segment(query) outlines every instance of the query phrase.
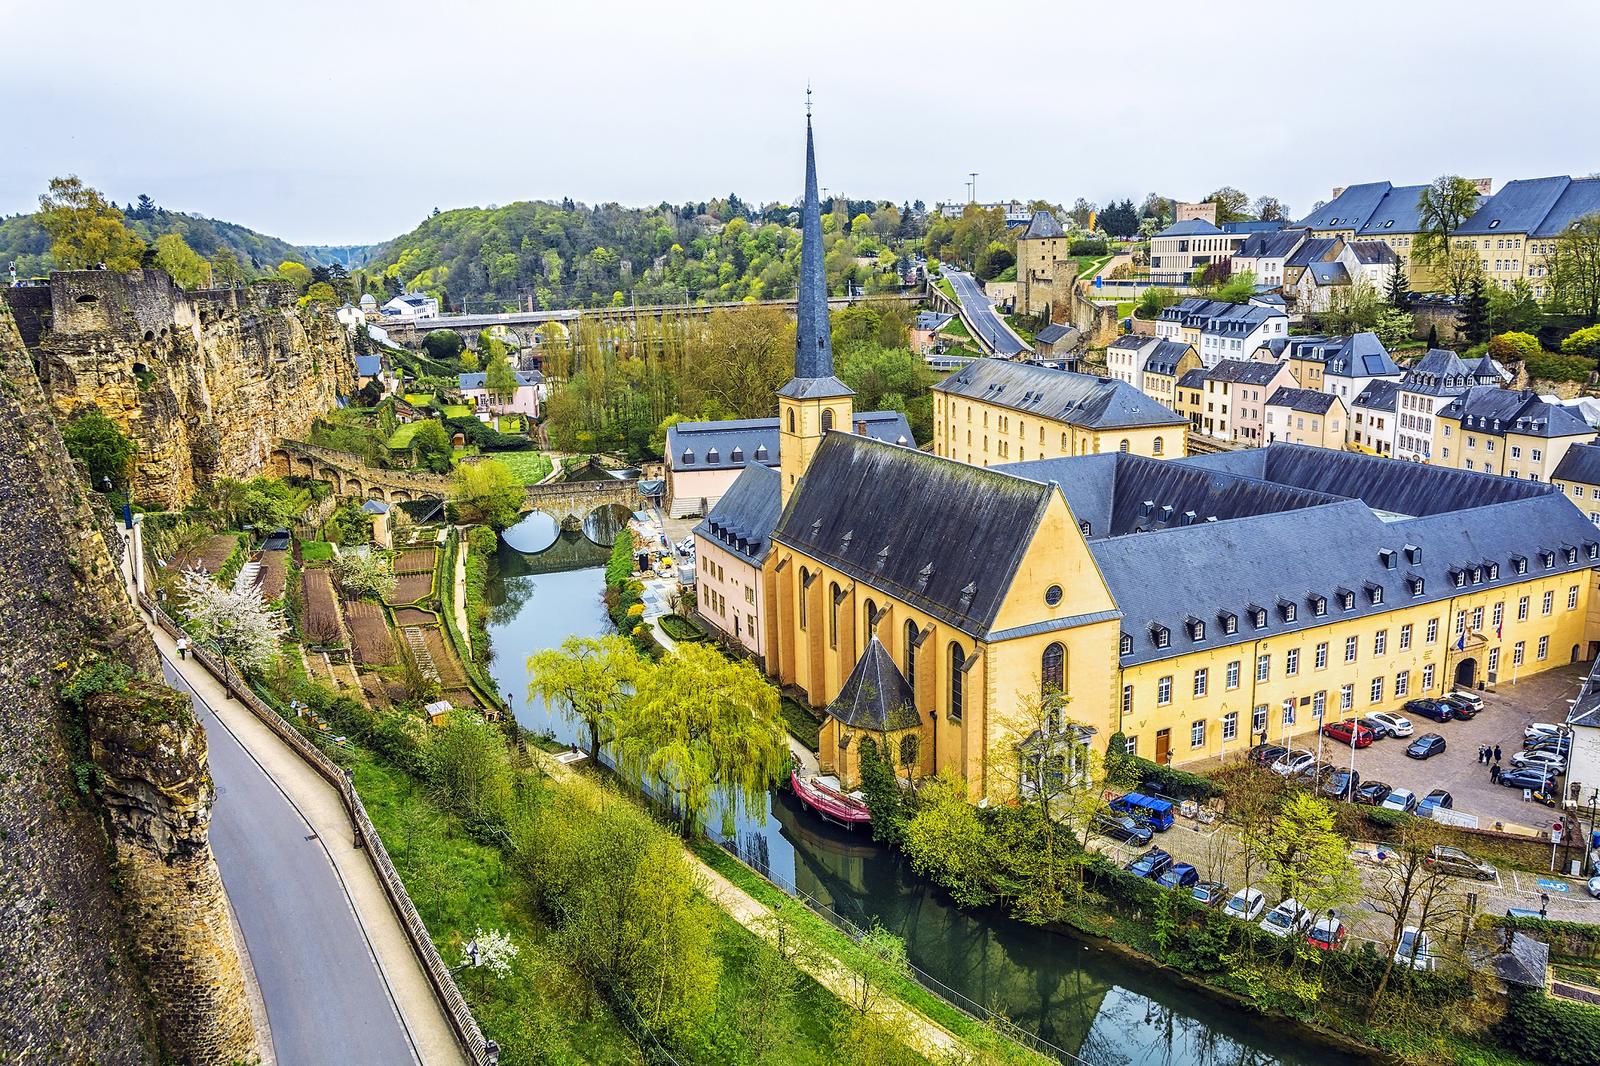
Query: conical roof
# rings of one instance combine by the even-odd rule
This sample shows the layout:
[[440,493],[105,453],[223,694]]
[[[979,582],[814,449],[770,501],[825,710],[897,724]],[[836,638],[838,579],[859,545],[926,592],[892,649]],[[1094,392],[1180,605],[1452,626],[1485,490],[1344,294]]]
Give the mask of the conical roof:
[[874,635],[837,697],[828,707],[827,713],[846,725],[876,732],[885,732],[918,727],[920,720],[912,689],[879,639]]
[[805,189],[802,211],[802,245],[797,297],[797,327],[794,377],[779,391],[780,395],[796,398],[847,396],[853,392],[835,377],[831,337],[813,133],[808,113],[806,135]]

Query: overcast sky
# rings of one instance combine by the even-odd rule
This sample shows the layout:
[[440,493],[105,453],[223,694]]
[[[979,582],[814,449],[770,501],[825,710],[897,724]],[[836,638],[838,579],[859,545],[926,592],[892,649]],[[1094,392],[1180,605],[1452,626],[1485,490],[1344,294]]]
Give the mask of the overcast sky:
[[1600,5],[1591,0],[1274,2],[1146,0],[1136,5],[1047,2],[762,2],[610,3],[534,0],[149,4],[0,2],[0,98],[8,103],[0,150],[0,214],[31,210],[51,175],[74,172],[120,203],[149,192],[161,205],[234,221],[297,243],[375,243],[408,230],[433,209],[550,197],[637,204],[704,199],[734,191],[749,200],[791,199],[801,184],[804,85],[813,84],[821,184],[854,197],[965,200],[967,172],[978,171],[978,198],[1138,199],[1151,190],[1193,199],[1224,183],[1282,198],[1299,215],[1336,185],[1383,179],[1415,184],[1445,172],[1505,179],[1600,170]]

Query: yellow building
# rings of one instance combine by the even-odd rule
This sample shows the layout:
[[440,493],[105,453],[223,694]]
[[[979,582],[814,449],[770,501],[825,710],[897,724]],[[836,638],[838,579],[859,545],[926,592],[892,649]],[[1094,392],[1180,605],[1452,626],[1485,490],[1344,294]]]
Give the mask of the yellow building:
[[1285,387],[1277,389],[1266,401],[1264,423],[1264,443],[1280,442],[1336,449],[1344,447],[1349,426],[1349,414],[1342,400],[1337,396],[1315,390]]
[[1177,383],[1186,373],[1202,366],[1198,352],[1190,345],[1167,341],[1159,341],[1157,349],[1145,362],[1140,387],[1145,394],[1168,408],[1175,410]]
[[934,454],[979,466],[1057,457],[1119,451],[1162,458],[1183,457],[1186,447],[1183,419],[1126,382],[1002,360],[980,359],[965,366],[934,386]]
[[1017,296],[1015,305],[1019,313],[1048,316],[1057,260],[1068,260],[1071,240],[1052,212],[1041,210],[1034,213],[1027,227],[1017,240]]
[[1551,482],[1560,463],[1572,446],[1593,441],[1596,433],[1572,408],[1541,399],[1536,393],[1479,385],[1467,388],[1435,413],[1430,465]]
[[1600,527],[1600,445],[1578,443],[1569,447],[1552,473],[1551,479],[1591,521]]

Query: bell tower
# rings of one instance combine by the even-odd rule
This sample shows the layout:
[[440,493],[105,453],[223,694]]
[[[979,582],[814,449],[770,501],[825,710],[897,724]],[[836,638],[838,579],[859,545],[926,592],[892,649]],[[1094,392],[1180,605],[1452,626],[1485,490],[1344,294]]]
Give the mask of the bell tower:
[[797,326],[794,376],[779,391],[781,497],[786,504],[826,432],[832,429],[850,432],[853,418],[853,392],[834,375],[819,200],[808,88],[807,105],[805,188],[802,212],[802,246],[797,298]]

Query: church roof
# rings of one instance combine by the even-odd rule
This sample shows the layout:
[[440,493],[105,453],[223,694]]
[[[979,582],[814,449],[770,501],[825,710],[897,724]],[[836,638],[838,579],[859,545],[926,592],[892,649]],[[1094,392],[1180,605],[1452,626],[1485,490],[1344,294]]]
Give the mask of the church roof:
[[848,726],[878,732],[915,728],[921,723],[915,704],[914,692],[877,636],[874,635],[835,699],[827,708],[828,714]]
[[937,391],[1005,407],[1018,412],[1088,428],[1110,429],[1144,426],[1185,425],[1186,420],[1129,384],[1118,380],[995,359],[977,359],[932,387]]
[[797,399],[844,396],[852,395],[851,390],[835,377],[831,337],[813,134],[809,114],[807,118],[804,202],[802,208],[802,243],[797,299],[797,327],[794,377],[779,391],[779,395]]

